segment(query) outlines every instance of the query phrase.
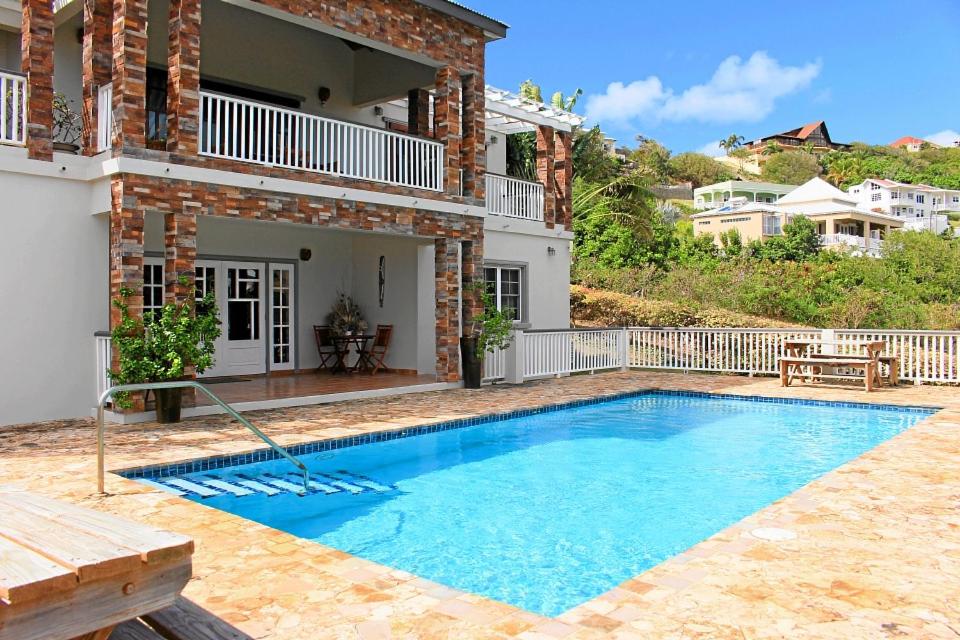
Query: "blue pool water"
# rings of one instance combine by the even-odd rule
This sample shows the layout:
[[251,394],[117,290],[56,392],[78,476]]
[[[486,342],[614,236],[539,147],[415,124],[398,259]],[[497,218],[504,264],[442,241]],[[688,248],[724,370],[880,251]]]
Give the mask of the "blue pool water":
[[[927,414],[919,411],[777,403],[664,394],[651,394],[473,426],[302,456],[316,484],[308,497],[294,496],[284,484],[298,482],[289,462],[276,460],[152,480],[169,486],[175,481],[189,498],[317,542],[460,589],[552,616],[596,596],[706,538],[911,426]],[[196,485],[218,494],[202,498],[191,490]]]

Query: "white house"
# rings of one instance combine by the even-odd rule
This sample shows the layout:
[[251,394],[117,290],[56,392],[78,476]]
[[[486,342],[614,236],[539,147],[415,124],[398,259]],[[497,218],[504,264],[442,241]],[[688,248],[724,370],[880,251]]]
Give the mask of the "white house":
[[798,187],[797,185],[735,180],[731,180],[700,187],[694,190],[694,204],[697,209],[705,210],[719,207],[735,198],[746,198],[747,202],[768,203],[774,203]]
[[[353,11],[376,16],[383,6],[374,0],[318,5],[304,2],[201,0],[56,0],[23,0],[22,9],[0,11],[0,173],[0,293],[6,304],[0,318],[0,425],[90,415],[115,355],[107,333],[120,319],[111,304],[123,286],[134,290],[133,311],[148,313],[166,301],[184,299],[183,276],[215,295],[223,327],[211,376],[227,378],[215,387],[225,396],[244,397],[246,408],[320,402],[331,397],[314,371],[320,363],[314,332],[341,291],[360,303],[372,330],[379,324],[393,325],[387,376],[357,377],[338,386],[360,393],[438,389],[460,384],[459,336],[478,309],[466,286],[483,280],[520,325],[540,329],[569,327],[572,130],[582,118],[485,85],[485,46],[506,36],[507,25],[448,0],[394,0],[389,20],[357,20]],[[535,132],[538,150],[538,179],[530,181],[506,175],[506,135]],[[83,117],[78,140],[54,139],[53,92],[63,95]],[[129,420],[148,416],[142,397]]]
[[886,179],[870,178],[860,184],[849,187],[848,192],[861,208],[888,214],[904,220],[906,228],[918,230],[928,230],[941,234],[949,225],[946,213],[960,211],[960,190],[949,190],[922,184],[909,184]]

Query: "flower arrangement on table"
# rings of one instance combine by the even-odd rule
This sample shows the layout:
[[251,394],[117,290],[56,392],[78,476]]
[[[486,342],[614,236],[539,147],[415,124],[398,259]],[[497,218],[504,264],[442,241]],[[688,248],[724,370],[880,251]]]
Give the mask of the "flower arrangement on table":
[[330,327],[331,334],[335,336],[346,336],[364,333],[368,327],[368,322],[364,319],[361,307],[349,296],[340,291],[334,304],[326,317],[326,322]]

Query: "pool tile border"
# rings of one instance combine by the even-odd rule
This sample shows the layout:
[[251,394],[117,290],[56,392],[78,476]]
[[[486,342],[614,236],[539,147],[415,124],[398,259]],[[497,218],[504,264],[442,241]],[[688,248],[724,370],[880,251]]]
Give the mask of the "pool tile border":
[[[501,421],[643,396],[699,397],[773,404],[788,404],[812,406],[827,406],[892,411],[930,415],[943,408],[936,406],[900,405],[860,402],[818,400],[680,390],[646,388],[515,410],[456,419],[437,423],[382,431],[360,435],[326,439],[288,446],[284,449],[293,456],[299,456],[458,429]],[[266,448],[238,454],[206,457],[188,461],[116,470],[112,472],[129,479],[149,479],[175,476],[279,459],[281,455],[272,449]]]

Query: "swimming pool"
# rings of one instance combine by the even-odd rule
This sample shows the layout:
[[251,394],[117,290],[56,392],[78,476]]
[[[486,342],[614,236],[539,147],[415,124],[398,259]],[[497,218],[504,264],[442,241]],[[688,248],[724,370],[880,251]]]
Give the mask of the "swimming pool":
[[297,497],[298,478],[288,461],[275,459],[236,465],[250,458],[238,457],[144,470],[126,474],[182,494],[191,499],[388,566],[552,617],[600,594],[706,538],[891,437],[933,412],[925,409],[721,397],[686,393],[647,392],[617,399],[496,420],[477,420],[290,449],[310,467],[312,482],[310,495]]

